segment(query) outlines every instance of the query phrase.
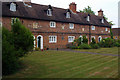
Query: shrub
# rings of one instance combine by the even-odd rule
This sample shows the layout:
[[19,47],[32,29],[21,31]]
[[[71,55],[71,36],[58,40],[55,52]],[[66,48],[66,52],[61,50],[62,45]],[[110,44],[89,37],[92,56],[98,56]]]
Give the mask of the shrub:
[[96,44],[96,42],[94,38],[92,38],[92,42],[89,44]]
[[17,51],[18,50],[22,51],[20,54],[21,58],[23,56],[29,51],[33,49],[33,43],[34,45],[33,41],[34,42],[33,36],[31,31],[23,25],[21,23],[19,20],[20,19],[16,19],[15,23],[12,25],[12,31],[11,31],[13,34],[14,45]]
[[119,42],[115,42],[115,46],[118,47],[120,47],[120,43]]
[[83,35],[83,41],[82,42],[86,44],[88,44],[88,40],[85,35],[84,37]]
[[36,47],[35,46],[35,51],[39,51],[41,49]]
[[92,47],[89,45],[84,43],[79,46],[77,47],[80,49],[90,49]]
[[2,70],[3,75],[10,74],[18,70],[18,68],[20,68],[19,62],[19,58],[25,55],[28,51],[33,50],[33,42],[34,40],[32,34],[29,30],[30,29],[25,28],[20,22],[18,19],[17,19],[13,25],[12,26],[12,31],[9,31],[3,27],[2,32],[2,42],[3,40],[2,45],[2,52],[3,50],[2,55],[2,65],[3,69]]
[[115,40],[110,38],[105,38],[107,39],[103,39],[98,43],[100,47],[113,47],[115,43]]
[[3,27],[2,32],[2,74],[5,75],[15,72],[19,67],[19,62],[17,54],[18,54],[18,51],[16,51],[14,45],[13,46],[12,36],[11,32],[10,32],[6,29]]
[[91,44],[91,48],[93,49],[97,49],[100,48],[98,44]]
[[79,38],[74,40],[73,45],[74,45],[78,46],[82,44],[82,38],[80,36]]

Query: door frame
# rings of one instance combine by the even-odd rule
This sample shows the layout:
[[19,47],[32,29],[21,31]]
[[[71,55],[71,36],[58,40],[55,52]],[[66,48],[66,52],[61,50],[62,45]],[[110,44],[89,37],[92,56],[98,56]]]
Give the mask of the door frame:
[[43,36],[42,35],[38,35],[37,38],[37,48],[38,46],[38,37],[41,37],[41,39],[40,42],[41,40],[40,44],[41,42],[40,48],[43,49]]

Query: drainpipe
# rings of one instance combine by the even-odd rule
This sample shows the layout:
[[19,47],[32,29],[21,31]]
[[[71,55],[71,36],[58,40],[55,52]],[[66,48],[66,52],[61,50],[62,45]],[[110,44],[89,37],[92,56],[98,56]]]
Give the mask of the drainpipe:
[[91,40],[91,25],[89,25],[89,40],[88,44],[90,44]]

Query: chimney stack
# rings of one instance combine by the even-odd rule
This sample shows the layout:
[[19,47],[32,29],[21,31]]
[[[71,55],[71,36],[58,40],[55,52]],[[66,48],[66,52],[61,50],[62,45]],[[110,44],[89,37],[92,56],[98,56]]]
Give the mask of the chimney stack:
[[23,0],[24,3],[30,6],[31,6],[31,0]]
[[98,12],[98,16],[103,16],[103,12],[101,8]]
[[77,11],[76,10],[76,6],[75,2],[72,2],[71,4],[70,2],[69,9],[73,11],[72,12],[76,13]]

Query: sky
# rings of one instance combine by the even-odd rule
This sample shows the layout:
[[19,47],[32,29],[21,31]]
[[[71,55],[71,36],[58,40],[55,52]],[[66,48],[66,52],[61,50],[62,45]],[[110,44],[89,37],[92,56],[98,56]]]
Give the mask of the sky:
[[112,22],[116,25],[112,26],[112,28],[117,28],[118,26],[118,3],[120,0],[31,0],[32,3],[42,4],[45,5],[49,5],[50,4],[52,6],[61,8],[68,9],[69,8],[69,4],[73,2],[75,2],[77,5],[77,11],[82,10],[86,7],[89,6],[90,6],[97,16],[98,14],[98,10],[102,9],[104,11],[104,15],[108,18],[108,21],[114,21]]

